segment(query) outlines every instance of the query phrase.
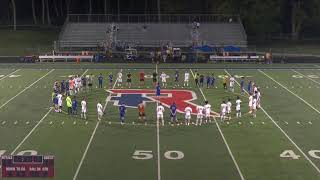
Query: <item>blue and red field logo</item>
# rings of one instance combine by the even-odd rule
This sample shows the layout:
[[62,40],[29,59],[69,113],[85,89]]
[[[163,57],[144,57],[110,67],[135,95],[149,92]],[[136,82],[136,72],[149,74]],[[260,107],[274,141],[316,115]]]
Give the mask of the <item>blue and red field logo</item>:
[[[127,107],[132,108],[137,108],[138,104],[142,102],[157,102],[162,103],[162,105],[168,108],[170,107],[173,102],[175,102],[177,106],[177,111],[180,113],[184,113],[184,109],[189,105],[192,109],[192,114],[196,115],[197,109],[196,111],[197,104],[193,103],[192,101],[196,100],[197,96],[195,92],[187,90],[161,90],[161,96],[156,96],[154,90],[138,89],[117,89],[113,90],[106,90],[112,95],[110,96],[109,96],[107,100],[114,103],[115,106],[120,106],[118,105],[125,104]],[[215,115],[219,115],[218,113],[212,112],[214,116]]]

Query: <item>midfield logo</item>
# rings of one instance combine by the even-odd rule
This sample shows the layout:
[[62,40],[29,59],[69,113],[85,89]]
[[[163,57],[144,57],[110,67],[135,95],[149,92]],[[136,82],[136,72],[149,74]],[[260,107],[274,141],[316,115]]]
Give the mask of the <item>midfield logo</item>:
[[[133,89],[117,89],[115,90],[106,90],[112,95],[108,97],[108,101],[113,102],[115,106],[119,106],[123,103],[127,106],[125,107],[133,108],[137,108],[138,104],[142,101],[146,103],[149,102],[157,102],[162,103],[165,107],[169,108],[173,102],[175,102],[177,106],[177,112],[182,113],[184,113],[184,110],[188,104],[189,104],[192,109],[192,114],[196,115],[197,111],[196,110],[197,104],[191,102],[197,99],[197,95],[193,91],[185,90],[161,90],[161,96],[156,98],[155,94],[155,90]],[[213,112],[211,112],[215,115],[219,115],[217,113]]]

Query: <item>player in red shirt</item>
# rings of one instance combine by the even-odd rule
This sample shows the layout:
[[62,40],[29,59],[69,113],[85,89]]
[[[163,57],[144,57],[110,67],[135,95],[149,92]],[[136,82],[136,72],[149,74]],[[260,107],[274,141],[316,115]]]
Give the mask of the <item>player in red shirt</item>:
[[145,74],[142,70],[139,74],[140,84],[140,86],[144,86],[145,82]]

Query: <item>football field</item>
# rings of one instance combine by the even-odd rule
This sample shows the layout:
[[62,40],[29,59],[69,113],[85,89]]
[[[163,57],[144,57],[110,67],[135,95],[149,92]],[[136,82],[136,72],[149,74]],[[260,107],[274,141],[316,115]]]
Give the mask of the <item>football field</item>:
[[[127,179],[134,180],[266,180],[320,180],[320,70],[320,66],[315,64],[270,65],[254,64],[243,65],[239,64],[172,64],[157,65],[153,64],[79,64],[45,64],[28,65],[16,64],[4,64],[0,66],[0,155],[32,154],[53,155],[55,159],[55,180],[89,180],[98,179],[123,180]],[[70,75],[83,75],[94,74],[93,89],[80,92],[75,96],[79,103],[84,96],[87,100],[88,112],[88,120],[80,119],[80,107],[76,116],[53,112],[51,97],[54,82],[68,79]],[[206,99],[212,106],[212,111],[220,113],[220,103],[230,98],[232,103],[232,120],[222,122],[218,116],[213,122],[195,126],[196,115],[192,116],[191,126],[184,125],[184,113],[178,113],[179,124],[169,124],[170,116],[168,107],[174,100],[180,109],[186,105],[203,105]],[[166,123],[163,127],[156,122],[156,109],[157,103],[154,96],[155,89],[151,77],[154,72],[167,74],[168,87],[162,89],[161,103],[165,106],[164,118]],[[261,107],[257,112],[257,117],[253,118],[248,109],[248,95],[246,91],[242,93],[239,85],[241,76],[245,78],[245,88],[249,80],[253,81],[260,87],[262,96]],[[197,72],[205,76],[215,74],[215,87],[197,87],[192,76]],[[223,76],[236,76],[235,92],[224,91],[222,84]],[[127,109],[124,126],[120,124],[117,102],[131,104]],[[136,105],[142,100],[146,103],[146,123],[139,120]],[[115,80],[118,72],[123,72],[123,86],[108,83],[108,74],[112,73]],[[103,103],[105,113],[101,121],[97,120],[96,106],[99,100]],[[236,118],[235,102],[238,95],[242,101],[242,118]],[[126,86],[126,76],[130,71],[133,77],[131,89]],[[189,87],[183,87],[184,72],[190,73]],[[139,85],[139,74],[142,70],[146,74],[145,85]],[[98,77],[101,72],[104,76],[103,88],[98,88]],[[175,87],[174,78],[176,70],[179,72],[179,86]],[[64,98],[64,111],[67,111]]]

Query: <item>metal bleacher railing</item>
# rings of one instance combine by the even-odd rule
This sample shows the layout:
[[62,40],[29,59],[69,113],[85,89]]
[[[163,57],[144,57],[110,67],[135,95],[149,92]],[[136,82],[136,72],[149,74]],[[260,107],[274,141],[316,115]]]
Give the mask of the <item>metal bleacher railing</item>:
[[239,15],[217,14],[161,14],[159,22],[159,15],[155,14],[123,14],[119,15],[111,14],[69,14],[67,18],[69,22],[78,23],[83,23],[87,22],[92,23],[145,23],[191,23],[195,21],[203,23],[222,22],[220,23],[227,22],[225,23],[232,21],[237,23],[240,19]]

